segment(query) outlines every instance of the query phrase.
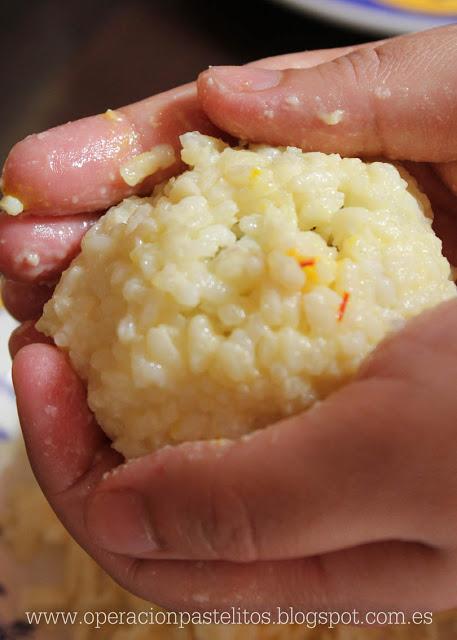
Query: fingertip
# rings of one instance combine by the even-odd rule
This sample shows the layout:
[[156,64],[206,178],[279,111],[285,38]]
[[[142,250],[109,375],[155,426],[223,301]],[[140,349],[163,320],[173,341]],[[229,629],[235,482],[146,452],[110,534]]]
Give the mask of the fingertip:
[[21,392],[24,375],[29,374],[33,369],[33,376],[37,378],[36,383],[38,386],[42,383],[48,382],[39,375],[41,373],[50,373],[52,379],[52,370],[57,361],[59,361],[62,356],[55,347],[49,345],[35,344],[30,344],[22,348],[14,358],[12,371],[14,384],[17,385],[17,391]]
[[100,216],[93,214],[58,217],[49,216],[43,217],[24,215],[13,217],[6,214],[0,214],[0,271],[6,278],[19,282],[34,284],[55,281],[79,251],[82,237]]
[[198,87],[202,106],[210,119],[221,129],[240,139],[276,145],[290,145],[300,147],[308,151],[319,149],[324,152],[336,152],[343,135],[348,133],[348,117],[340,91],[329,91],[329,86],[335,85],[333,63],[327,63],[325,73],[311,68],[277,70],[254,67],[213,67],[200,76]]
[[212,78],[212,67],[210,67],[199,74],[196,81],[197,88],[197,92],[200,99],[204,96],[209,88],[211,88],[212,83],[208,81]]
[[37,134],[33,133],[15,143],[9,152],[2,169],[2,190],[4,194],[18,199],[23,209],[26,214],[34,211],[36,204],[40,202],[46,189],[48,177],[48,170],[45,162],[46,156],[44,149],[49,133],[44,132]]
[[[131,192],[118,174],[114,173],[114,181],[109,177],[114,168],[109,163],[113,158],[119,164],[135,153],[141,152],[141,148],[132,132],[131,123],[126,119],[112,120],[101,115],[95,115],[54,127],[46,131],[28,136],[14,145],[7,157],[3,170],[3,192],[20,200],[26,214],[39,215],[54,213],[69,215],[105,209]],[[57,162],[59,170],[54,169]]]
[[87,405],[85,389],[68,362],[66,356],[55,347],[45,344],[34,344],[23,347],[17,354],[13,363],[13,381],[17,397],[18,411],[24,437],[32,466],[43,489],[51,494],[56,494],[70,487],[92,466],[96,453],[102,445],[106,445],[106,438],[98,427]]
[[[258,97],[262,90],[256,92],[253,87],[254,80],[250,79],[260,72],[261,77],[264,70],[252,68],[245,69],[238,67],[213,67],[202,73],[197,80],[198,95],[202,107],[207,116],[216,127],[236,138],[241,139],[257,140],[264,135],[262,125],[257,126],[262,113],[259,107]],[[274,71],[268,72],[275,76],[278,72]]]
[[15,355],[12,367],[12,376],[21,423],[26,441],[29,437],[41,437],[45,431],[53,432],[55,419],[61,417],[63,401],[65,395],[77,388],[78,381],[66,361],[64,356],[56,347],[45,344],[30,344],[22,347]]
[[214,101],[218,96],[218,88],[215,82],[213,68],[211,67],[199,74],[196,82],[197,86],[198,97],[204,111],[211,117],[211,108]]

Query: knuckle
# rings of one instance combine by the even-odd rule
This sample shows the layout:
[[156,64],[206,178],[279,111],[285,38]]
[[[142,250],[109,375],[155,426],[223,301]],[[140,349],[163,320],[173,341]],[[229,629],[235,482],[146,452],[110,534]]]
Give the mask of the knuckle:
[[[377,88],[381,87],[387,83],[395,66],[395,61],[391,53],[382,47],[371,48],[367,47],[356,50],[334,62],[341,67],[342,75],[357,91],[363,98],[365,105],[367,117],[370,127],[366,130],[370,134],[367,146],[371,153],[388,157],[390,153],[389,144],[389,127],[385,115],[384,105],[376,97]],[[370,149],[370,139],[374,147]]]
[[374,82],[380,81],[386,72],[385,56],[381,48],[363,48],[358,49],[343,57],[335,61],[343,66],[346,74],[351,76],[356,85],[364,87],[369,86]]
[[139,559],[131,559],[128,563],[122,575],[117,577],[117,581],[123,588],[131,590],[137,584],[139,580],[139,576],[141,569],[143,565],[143,561]]
[[202,535],[207,547],[215,558],[240,562],[251,562],[258,559],[258,552],[257,533],[254,518],[250,512],[250,508],[236,490],[229,487],[225,487],[220,490],[210,492],[205,517],[201,524]]

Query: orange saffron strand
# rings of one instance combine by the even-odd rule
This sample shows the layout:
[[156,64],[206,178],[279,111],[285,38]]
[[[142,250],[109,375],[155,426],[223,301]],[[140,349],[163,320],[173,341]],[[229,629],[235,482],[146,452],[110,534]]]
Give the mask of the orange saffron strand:
[[338,322],[339,322],[343,319],[347,306],[350,296],[349,292],[344,292],[342,301],[339,307],[338,316]]
[[299,265],[302,269],[303,268],[316,265],[316,259],[312,258],[311,259],[307,259],[299,260]]

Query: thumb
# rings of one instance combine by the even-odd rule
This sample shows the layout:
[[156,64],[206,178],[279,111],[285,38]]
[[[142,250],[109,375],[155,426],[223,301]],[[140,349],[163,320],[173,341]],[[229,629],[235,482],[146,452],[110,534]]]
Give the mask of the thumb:
[[309,69],[268,70],[249,67],[213,67],[199,77],[199,92],[203,107],[212,121],[220,128],[239,138],[279,145],[292,145],[306,149],[360,156],[381,156],[392,159],[405,159],[417,161],[446,162],[457,160],[457,77],[452,64],[457,44],[457,24],[386,41],[354,50],[336,59]]

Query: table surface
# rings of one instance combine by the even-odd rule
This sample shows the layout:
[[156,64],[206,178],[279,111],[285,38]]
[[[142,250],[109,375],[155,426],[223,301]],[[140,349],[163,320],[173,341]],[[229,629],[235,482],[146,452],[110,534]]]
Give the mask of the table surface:
[[210,64],[239,64],[258,58],[287,52],[344,45],[373,39],[373,35],[341,28],[318,20],[268,0],[121,0],[23,0],[19,2],[1,2],[0,75],[3,87],[0,103],[0,163],[4,160],[11,145],[26,135],[64,122],[131,102],[191,80]]

